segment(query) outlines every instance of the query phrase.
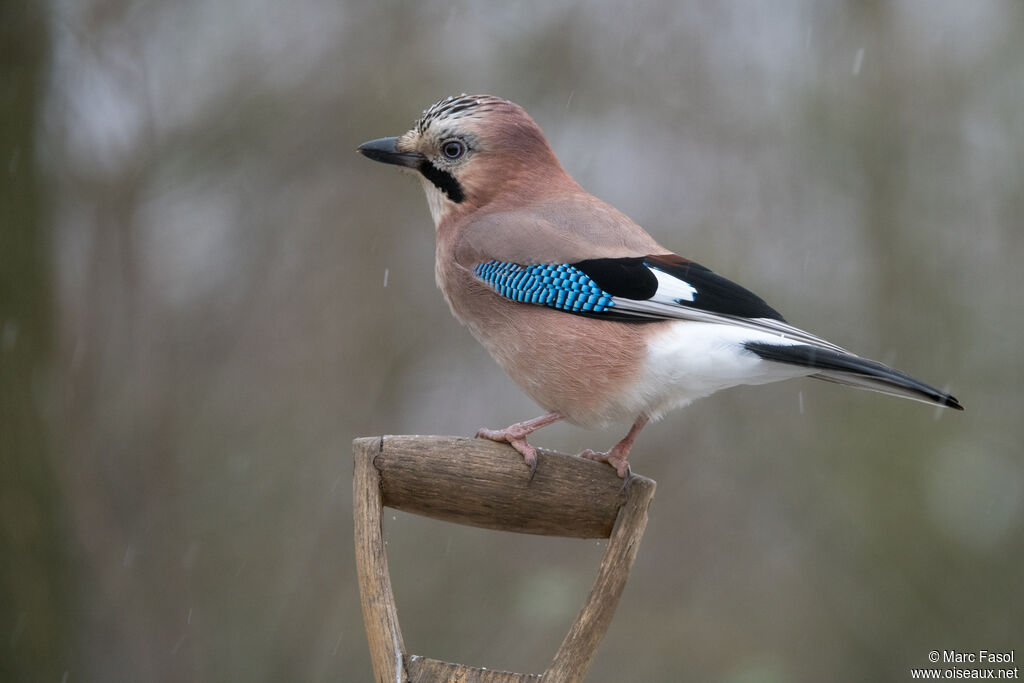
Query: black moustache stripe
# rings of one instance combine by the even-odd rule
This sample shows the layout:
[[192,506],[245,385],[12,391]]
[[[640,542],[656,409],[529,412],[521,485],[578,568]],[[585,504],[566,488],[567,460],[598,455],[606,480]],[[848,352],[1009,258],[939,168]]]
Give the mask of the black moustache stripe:
[[428,161],[424,160],[419,165],[418,169],[422,175],[443,192],[455,203],[461,203],[465,198],[464,193],[458,181],[448,172],[438,168]]

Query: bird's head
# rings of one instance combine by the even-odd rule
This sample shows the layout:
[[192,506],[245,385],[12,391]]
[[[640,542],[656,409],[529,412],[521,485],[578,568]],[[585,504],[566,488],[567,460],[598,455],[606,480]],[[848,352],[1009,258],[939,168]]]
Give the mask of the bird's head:
[[377,139],[361,144],[356,150],[373,160],[410,169],[420,174],[435,225],[439,225],[443,220],[491,205],[531,199],[564,183],[575,184],[563,170],[536,123],[519,105],[492,95],[463,95],[441,100],[424,111],[409,131],[400,136]]

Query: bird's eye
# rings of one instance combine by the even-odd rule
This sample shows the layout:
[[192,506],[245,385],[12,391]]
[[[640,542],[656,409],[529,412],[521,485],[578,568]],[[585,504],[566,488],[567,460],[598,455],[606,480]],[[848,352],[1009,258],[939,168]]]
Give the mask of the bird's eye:
[[442,152],[447,159],[454,160],[463,156],[466,150],[465,144],[457,140],[450,140],[442,144]]

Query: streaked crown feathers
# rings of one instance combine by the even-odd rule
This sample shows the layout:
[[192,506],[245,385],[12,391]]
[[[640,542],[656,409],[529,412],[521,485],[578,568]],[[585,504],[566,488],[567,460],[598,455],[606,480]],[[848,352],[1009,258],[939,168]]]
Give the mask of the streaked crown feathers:
[[457,97],[449,96],[441,100],[424,110],[421,115],[414,123],[414,130],[421,135],[434,123],[442,120],[449,121],[470,117],[508,104],[505,100],[491,95],[468,95],[463,93]]

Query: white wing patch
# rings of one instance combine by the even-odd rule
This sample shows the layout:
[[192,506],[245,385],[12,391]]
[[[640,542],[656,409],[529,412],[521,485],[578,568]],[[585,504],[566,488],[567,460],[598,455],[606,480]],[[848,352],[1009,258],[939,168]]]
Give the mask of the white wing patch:
[[658,281],[658,288],[654,298],[659,299],[666,298],[673,302],[679,300],[683,300],[693,302],[698,290],[688,283],[678,278],[668,274],[655,267],[648,266],[648,270],[655,275]]

